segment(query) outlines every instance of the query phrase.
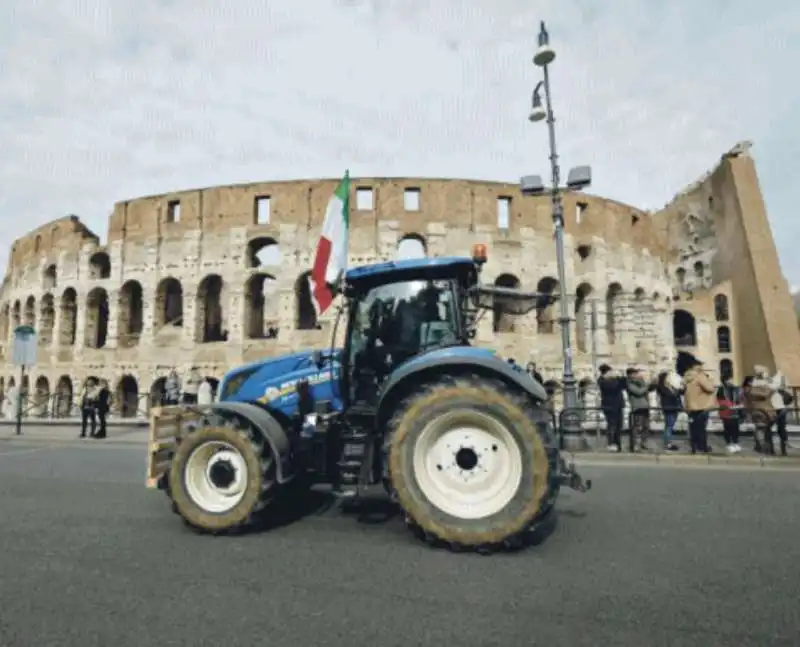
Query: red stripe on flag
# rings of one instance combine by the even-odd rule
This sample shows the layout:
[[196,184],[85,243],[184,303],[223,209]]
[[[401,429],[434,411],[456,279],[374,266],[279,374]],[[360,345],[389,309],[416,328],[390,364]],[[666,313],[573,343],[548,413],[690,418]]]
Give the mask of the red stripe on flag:
[[329,307],[333,300],[333,294],[326,282],[325,277],[332,250],[332,245],[331,241],[324,237],[320,237],[318,242],[314,264],[312,269],[311,276],[313,283],[312,294],[321,314]]

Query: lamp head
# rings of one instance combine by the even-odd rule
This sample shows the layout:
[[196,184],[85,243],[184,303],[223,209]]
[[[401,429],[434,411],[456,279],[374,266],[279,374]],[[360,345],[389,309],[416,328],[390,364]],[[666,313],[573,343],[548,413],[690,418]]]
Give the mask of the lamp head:
[[550,47],[549,40],[549,35],[545,27],[543,20],[540,24],[540,31],[538,37],[538,48],[533,60],[534,64],[541,67],[548,65],[555,59],[555,51]]
[[531,111],[529,115],[529,121],[535,123],[543,120],[547,117],[547,113],[544,107],[543,107],[538,87],[533,94]]

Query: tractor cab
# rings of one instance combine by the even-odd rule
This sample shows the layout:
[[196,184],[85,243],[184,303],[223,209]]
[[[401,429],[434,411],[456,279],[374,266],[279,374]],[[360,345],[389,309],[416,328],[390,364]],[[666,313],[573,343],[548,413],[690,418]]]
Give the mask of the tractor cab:
[[471,322],[467,293],[477,283],[478,269],[470,258],[425,258],[391,262],[354,269],[346,274],[344,293],[348,306],[348,332],[342,357],[342,377],[345,382],[343,392],[351,404],[374,405],[382,384],[398,367],[410,359],[437,349],[469,345]]

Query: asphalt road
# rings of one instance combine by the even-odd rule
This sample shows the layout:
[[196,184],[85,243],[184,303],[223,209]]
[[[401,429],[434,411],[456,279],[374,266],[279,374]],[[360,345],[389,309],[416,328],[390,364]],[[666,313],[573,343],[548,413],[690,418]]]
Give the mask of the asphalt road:
[[518,554],[487,557],[452,554],[421,545],[395,520],[370,524],[334,511],[319,511],[301,521],[266,533],[230,538],[194,536],[169,512],[164,495],[143,489],[143,448],[119,445],[57,446],[0,442],[0,645],[48,647],[180,645],[225,647],[336,645],[382,647],[421,645],[479,646],[544,645],[639,647],[795,645],[800,631],[798,538],[800,534],[800,479],[797,471],[696,469],[643,466],[585,467],[596,488],[585,497],[569,492],[561,500],[558,529],[539,546]]

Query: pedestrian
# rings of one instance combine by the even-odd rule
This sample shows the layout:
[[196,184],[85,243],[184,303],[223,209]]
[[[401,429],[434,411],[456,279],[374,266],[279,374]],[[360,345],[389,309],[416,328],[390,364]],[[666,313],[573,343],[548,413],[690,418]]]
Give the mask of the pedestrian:
[[183,405],[188,405],[197,404],[198,390],[202,379],[196,367],[192,366],[190,370],[184,385],[182,401]]
[[664,422],[663,439],[663,446],[665,450],[671,452],[678,451],[678,447],[673,441],[676,423],[683,406],[681,395],[683,391],[679,376],[668,371],[662,371],[658,376],[656,386],[656,392],[658,396]]
[[100,439],[105,438],[107,434],[107,416],[110,409],[111,401],[111,394],[107,380],[103,379],[100,383],[97,393],[95,403],[95,409],[99,427],[96,434],[92,433],[92,437]]
[[198,389],[198,393],[197,404],[200,406],[207,406],[213,404],[213,391],[211,385],[207,379],[204,379]]
[[720,409],[720,416],[723,426],[723,434],[727,453],[738,453],[742,450],[739,444],[740,426],[740,419],[742,407],[742,398],[740,389],[735,384],[731,374],[722,374],[722,383],[717,392],[717,402]]
[[80,400],[81,416],[81,430],[80,437],[84,439],[87,435],[87,427],[89,427],[90,434],[93,436],[96,431],[95,398],[96,398],[95,379],[90,377],[86,379],[81,390]]
[[765,411],[764,407],[769,405],[769,389],[759,385],[755,392],[753,390],[753,384],[756,379],[754,375],[749,375],[744,378],[741,386],[742,400],[745,407],[745,414],[753,424],[754,430],[754,452],[759,453],[764,452],[765,440],[766,436],[769,432],[770,420],[770,415]]
[[180,400],[181,386],[180,379],[175,368],[172,368],[165,380],[164,389],[162,396],[162,406],[171,406],[178,405]]
[[685,407],[689,417],[691,454],[695,454],[699,451],[705,453],[711,453],[711,448],[708,443],[707,429],[710,413],[716,406],[716,388],[713,382],[704,369],[701,361],[695,358],[689,363],[689,367],[683,377],[685,388]]
[[788,437],[786,419],[788,413],[786,400],[789,395],[784,386],[782,374],[778,373],[774,376],[770,377],[768,369],[764,366],[759,365],[754,368],[755,376],[750,391],[754,404],[754,410],[761,409],[755,417],[767,418],[763,421],[764,427],[764,450],[769,454],[775,455],[773,435],[773,427],[778,433],[782,456],[787,455]]
[[526,369],[528,373],[532,377],[538,382],[542,385],[544,382],[543,377],[540,372],[538,372],[536,362],[528,362]]
[[608,451],[617,452],[621,450],[621,441],[622,421],[624,409],[624,403],[625,379],[615,374],[609,364],[602,364],[599,368],[599,376],[597,382],[600,394],[601,406],[606,423],[607,447]]
[[638,368],[629,368],[626,372],[626,382],[625,387],[628,397],[631,415],[629,449],[632,454],[638,449],[647,450],[650,433],[650,410],[649,395],[651,388],[643,372]]
[[776,416],[776,424],[781,446],[781,455],[786,457],[788,445],[788,417],[790,410],[790,406],[794,403],[794,398],[791,392],[783,385],[778,393],[782,401],[782,405]]

